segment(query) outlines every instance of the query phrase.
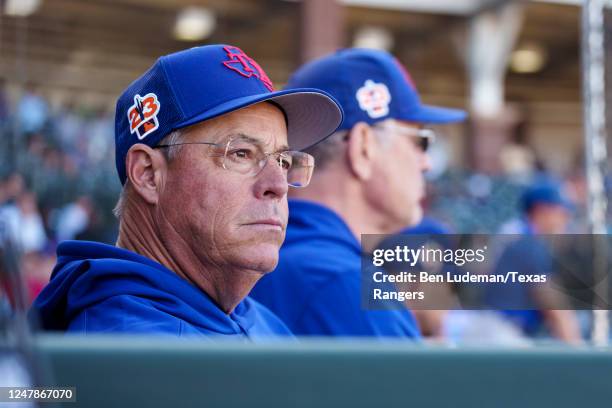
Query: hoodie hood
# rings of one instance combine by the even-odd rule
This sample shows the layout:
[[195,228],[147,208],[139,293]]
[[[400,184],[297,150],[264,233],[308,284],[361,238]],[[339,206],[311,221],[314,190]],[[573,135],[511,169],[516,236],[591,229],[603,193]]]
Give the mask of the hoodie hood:
[[178,335],[188,332],[227,335],[249,335],[268,331],[282,331],[283,325],[272,313],[250,298],[246,298],[229,315],[220,309],[208,295],[159,263],[130,251],[100,243],[80,241],[63,241],[57,249],[58,260],[50,281],[34,302],[31,312],[38,313],[42,327],[47,330],[148,332],[152,331],[173,332]]

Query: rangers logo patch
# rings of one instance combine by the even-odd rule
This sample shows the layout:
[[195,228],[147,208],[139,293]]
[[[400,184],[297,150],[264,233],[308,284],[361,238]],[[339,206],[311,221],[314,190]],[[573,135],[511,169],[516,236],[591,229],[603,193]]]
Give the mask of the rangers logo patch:
[[264,71],[257,63],[257,62],[245,54],[240,48],[232,46],[228,46],[224,48],[230,60],[222,62],[226,67],[237,72],[241,75],[248,78],[254,77],[260,80],[269,91],[273,91],[273,84],[272,82]]
[[157,95],[153,93],[149,93],[142,97],[138,93],[134,97],[134,104],[128,109],[127,114],[130,125],[130,133],[133,134],[135,133],[140,141],[159,127],[157,116],[160,110],[160,104],[157,98]]
[[386,116],[389,112],[389,104],[391,101],[391,96],[387,86],[383,83],[376,83],[371,80],[366,80],[364,86],[359,89],[356,94],[356,97],[359,103],[360,108],[368,113],[369,116],[374,119]]

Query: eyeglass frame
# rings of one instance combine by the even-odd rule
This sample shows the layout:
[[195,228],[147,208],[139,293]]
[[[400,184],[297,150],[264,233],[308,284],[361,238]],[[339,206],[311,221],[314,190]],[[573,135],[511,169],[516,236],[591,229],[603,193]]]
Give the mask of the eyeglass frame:
[[[222,168],[231,171],[226,165],[227,156],[231,143],[240,137],[231,136],[226,142],[219,143],[209,142],[185,142],[169,144],[159,144],[151,147],[155,149],[186,145],[209,145],[224,148]],[[314,171],[314,157],[307,153],[301,151],[291,150],[287,150],[272,152],[265,152],[262,148],[261,150],[264,156],[257,164],[259,170],[252,176],[257,176],[266,166],[271,156],[276,155],[280,158],[283,153],[298,153],[306,155],[312,159],[313,165],[303,167],[312,167]],[[288,180],[287,181],[288,186],[295,188],[302,188],[308,186],[309,183],[312,176],[312,171],[307,184],[301,185],[296,185],[290,184]],[[282,166],[278,159],[278,164],[282,169]],[[288,172],[290,169],[287,169],[287,174]],[[265,163],[262,165],[259,163]],[[239,174],[243,173],[238,172]]]
[[421,150],[422,153],[427,154],[431,146],[435,141],[437,137],[437,133],[433,130],[429,128],[424,128],[404,127],[393,120],[385,120],[385,121],[376,123],[371,127],[394,131],[405,135],[409,132],[408,136],[420,139],[418,146]]
[[[424,154],[428,153],[431,145],[434,143],[437,137],[437,133],[433,129],[427,128],[402,128],[402,126],[397,124],[393,119],[387,119],[387,120],[370,125],[373,129],[398,131],[403,132],[410,131],[415,133],[408,136],[421,139],[422,143],[419,143],[419,147]],[[350,132],[347,132],[343,138],[344,141],[348,141],[350,136]]]

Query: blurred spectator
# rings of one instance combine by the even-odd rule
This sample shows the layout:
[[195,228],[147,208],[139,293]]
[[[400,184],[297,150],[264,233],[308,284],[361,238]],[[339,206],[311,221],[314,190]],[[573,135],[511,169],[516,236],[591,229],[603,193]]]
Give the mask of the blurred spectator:
[[96,113],[95,117],[92,119],[86,129],[86,136],[89,140],[87,148],[87,156],[92,166],[95,165],[105,160],[112,155],[113,148],[112,139],[107,136],[112,135],[114,131],[114,122],[109,114],[103,109],[99,109]]
[[58,241],[74,239],[80,234],[87,230],[89,225],[93,210],[92,204],[90,198],[87,196],[80,196],[76,201],[67,205],[61,210],[57,219],[56,230],[56,237]]
[[527,146],[516,143],[505,145],[500,153],[500,160],[503,171],[509,176],[521,180],[529,178],[534,171],[536,158],[534,152]]
[[61,109],[56,116],[52,119],[53,123],[53,128],[58,137],[58,143],[61,149],[67,153],[74,154],[77,150],[77,141],[83,137],[83,130],[86,125],[86,120],[80,115],[77,112],[74,105],[71,103]]
[[560,234],[566,232],[567,227],[572,206],[571,202],[562,195],[561,188],[556,182],[549,180],[544,180],[535,183],[526,190],[521,198],[520,207],[523,215],[504,224],[499,231],[504,234]]
[[500,162],[502,170],[509,178],[520,184],[527,184],[536,170],[537,162],[536,154],[527,142],[527,137],[529,125],[527,121],[523,120],[517,126],[514,133],[511,136],[510,142],[503,146],[500,152]]
[[4,180],[0,184],[0,207],[9,204],[14,204],[17,197],[21,195],[25,188],[24,183],[23,177],[18,173],[12,173]]
[[[541,180],[528,187],[520,199],[520,207],[524,215],[522,219],[512,224],[513,233],[524,235],[521,239],[511,243],[504,249],[494,273],[504,273],[508,271],[518,271],[534,274],[545,274],[550,277],[554,272],[553,256],[545,240],[536,239],[535,235],[552,235],[566,233],[572,204],[564,197],[558,184],[550,180]],[[506,284],[494,287],[488,295],[490,306],[505,305],[499,308],[513,306],[513,310],[502,310],[503,315],[527,336],[538,336],[545,326],[552,336],[561,340],[572,343],[580,343],[581,336],[575,312],[568,310],[552,310],[550,304],[559,304],[559,298],[551,302],[551,295],[544,292],[537,286],[530,287],[520,284]],[[505,231],[509,230],[511,224],[506,224]],[[535,307],[539,309],[526,310]]]
[[55,264],[56,259],[53,253],[51,253],[44,251],[46,252],[31,252],[25,253],[21,259],[20,266],[20,271],[24,279],[27,291],[28,291],[28,301],[31,302],[40,292],[48,282],[50,277],[51,272]]
[[20,100],[17,107],[17,117],[19,128],[22,133],[38,132],[41,131],[47,122],[48,118],[48,106],[46,101],[38,92],[33,84],[28,84],[23,95]]
[[23,252],[40,251],[44,249],[47,242],[47,239],[42,218],[39,212],[34,194],[30,192],[22,192],[17,198],[14,204],[10,203],[3,205],[0,209],[0,219],[6,220],[8,224],[8,230],[10,235],[19,246]]

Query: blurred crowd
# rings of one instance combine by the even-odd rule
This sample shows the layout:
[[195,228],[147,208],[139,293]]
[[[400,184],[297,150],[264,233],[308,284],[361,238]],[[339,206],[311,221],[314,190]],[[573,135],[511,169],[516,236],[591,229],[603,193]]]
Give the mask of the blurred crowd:
[[61,240],[72,239],[93,240],[110,243],[114,242],[117,225],[111,211],[121,188],[114,172],[113,136],[113,114],[104,108],[94,109],[74,105],[52,110],[48,101],[32,86],[27,86],[17,103],[10,104],[5,93],[0,90],[0,133],[4,142],[0,154],[0,227],[16,243],[23,253],[20,267],[26,279],[31,299],[35,296],[47,282],[55,261],[55,247]]
[[507,174],[493,175],[458,169],[451,169],[429,183],[426,211],[430,216],[448,226],[450,231],[458,233],[480,233],[484,234],[501,233],[515,233],[507,227],[521,217],[520,201],[523,194],[529,186],[542,181],[550,181],[558,184],[563,194],[573,203],[567,233],[588,233],[586,210],[587,201],[586,182],[582,169],[576,169],[565,175],[553,174],[542,169],[534,169],[527,177],[515,178]]

